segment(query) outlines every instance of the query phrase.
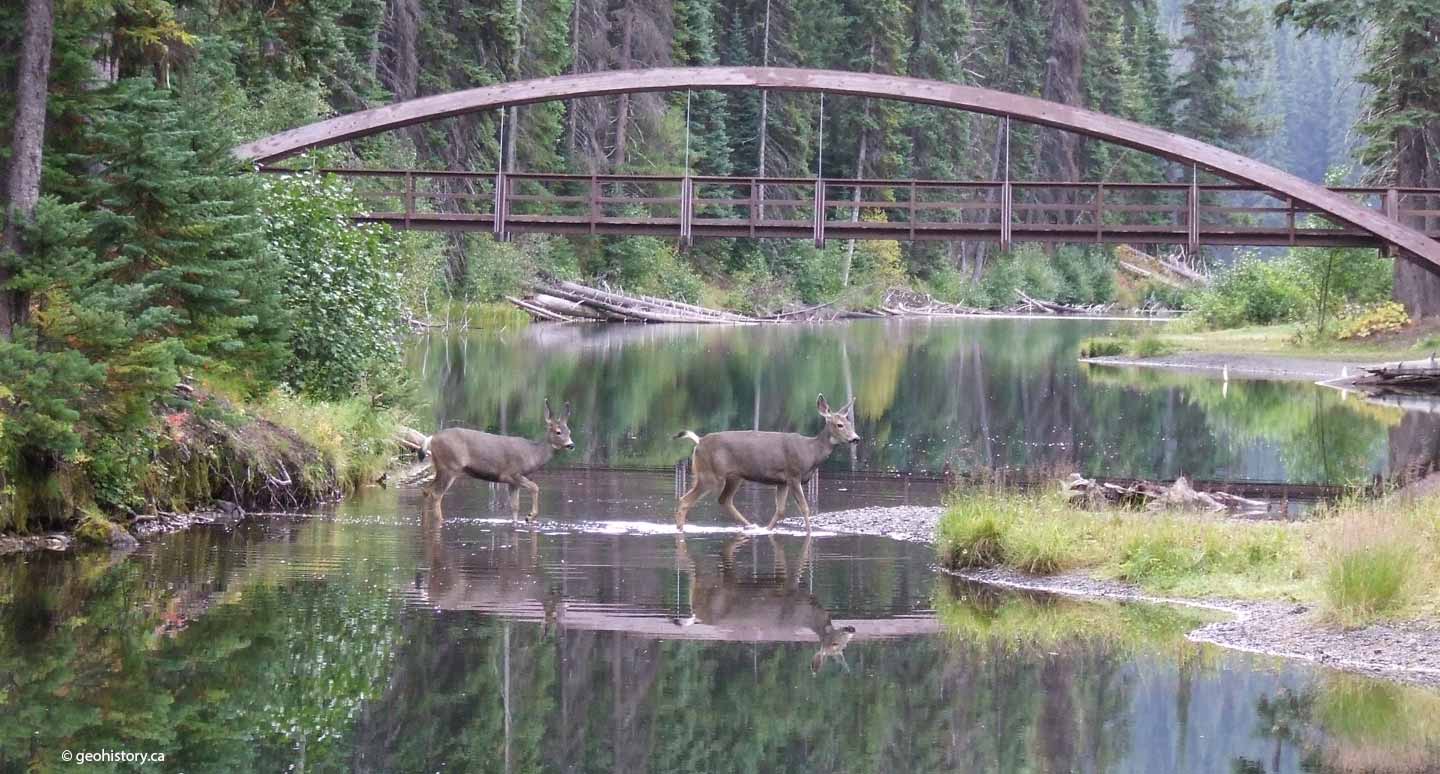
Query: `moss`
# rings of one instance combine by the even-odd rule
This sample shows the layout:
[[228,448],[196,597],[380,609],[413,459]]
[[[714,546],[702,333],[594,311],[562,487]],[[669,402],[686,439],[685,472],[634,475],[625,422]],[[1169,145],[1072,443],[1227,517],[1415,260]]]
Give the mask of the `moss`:
[[74,531],[75,538],[82,544],[93,546],[104,546],[109,545],[112,533],[116,526],[112,522],[100,517],[85,518]]

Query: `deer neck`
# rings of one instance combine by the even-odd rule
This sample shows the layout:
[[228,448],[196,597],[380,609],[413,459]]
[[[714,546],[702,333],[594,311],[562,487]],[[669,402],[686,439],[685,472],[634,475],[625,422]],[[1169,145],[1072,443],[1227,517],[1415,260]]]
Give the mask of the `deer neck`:
[[532,450],[532,457],[535,468],[541,467],[550,461],[554,454],[554,449],[550,444],[547,437],[540,440],[529,440]]
[[807,438],[809,446],[813,453],[812,468],[817,466],[830,456],[833,450],[835,443],[827,425],[817,436]]

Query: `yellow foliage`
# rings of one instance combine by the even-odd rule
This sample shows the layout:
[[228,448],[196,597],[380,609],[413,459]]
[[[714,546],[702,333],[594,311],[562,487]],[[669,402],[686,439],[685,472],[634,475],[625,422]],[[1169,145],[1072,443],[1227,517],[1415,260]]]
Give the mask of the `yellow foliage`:
[[1353,314],[1348,315],[1342,322],[1337,338],[1341,339],[1366,338],[1375,334],[1397,331],[1407,326],[1411,321],[1403,305],[1394,301],[1384,302],[1364,308]]

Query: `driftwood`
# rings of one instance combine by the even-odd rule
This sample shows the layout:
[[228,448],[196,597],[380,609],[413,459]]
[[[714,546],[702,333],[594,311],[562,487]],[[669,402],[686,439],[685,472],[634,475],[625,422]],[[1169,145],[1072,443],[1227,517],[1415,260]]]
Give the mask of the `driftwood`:
[[1178,288],[1185,288],[1184,284],[1171,278],[1131,264],[1124,261],[1118,261],[1117,264],[1120,269],[1135,276],[1150,280],[1156,281],[1171,287]]
[[568,281],[558,281],[551,284],[537,284],[532,295],[525,299],[506,297],[509,302],[540,320],[567,321],[581,319],[623,322],[668,323],[750,323],[755,319],[733,313],[681,302],[640,295],[630,295],[606,289],[595,288]]
[[1355,385],[1377,388],[1389,392],[1432,395],[1440,392],[1440,362],[1433,356],[1427,360],[1403,362],[1375,367],[1363,368],[1367,375],[1355,379]]
[[1209,512],[1242,512],[1246,514],[1262,514],[1268,511],[1267,503],[1223,492],[1203,492],[1195,490],[1186,478],[1182,477],[1169,486],[1148,482],[1136,482],[1129,484],[1102,482],[1085,478],[1076,472],[1062,483],[1062,489],[1067,499],[1082,502],[1093,507],[1102,504],[1111,504],[1142,508],[1152,511],[1171,510],[1197,510]]
[[1016,287],[1015,292],[1022,302],[1018,307],[1012,308],[1012,311],[1031,311],[1049,314],[1074,315],[1087,315],[1102,314],[1110,310],[1110,305],[1082,306],[1067,305],[1056,302],[1034,299]]

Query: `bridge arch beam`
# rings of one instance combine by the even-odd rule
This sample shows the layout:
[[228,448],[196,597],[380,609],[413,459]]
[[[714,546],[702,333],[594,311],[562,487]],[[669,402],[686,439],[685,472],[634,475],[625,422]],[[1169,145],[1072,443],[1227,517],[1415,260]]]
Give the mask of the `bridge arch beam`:
[[1347,198],[1271,166],[1200,141],[1116,117],[1032,97],[969,86],[897,76],[826,70],[761,67],[702,67],[593,72],[500,84],[419,98],[323,120],[235,147],[236,156],[261,163],[273,162],[304,151],[433,120],[518,105],[573,98],[688,89],[758,89],[839,94],[912,102],[994,115],[1079,133],[1199,167],[1233,180],[1269,189],[1368,233],[1399,249],[1402,256],[1440,275],[1440,242]]

